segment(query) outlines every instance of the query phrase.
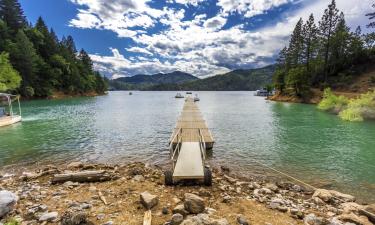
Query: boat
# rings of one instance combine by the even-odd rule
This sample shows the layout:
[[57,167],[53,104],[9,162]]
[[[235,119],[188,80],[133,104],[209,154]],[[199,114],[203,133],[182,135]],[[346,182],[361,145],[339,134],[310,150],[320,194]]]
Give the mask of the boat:
[[181,93],[177,93],[175,97],[176,98],[184,98],[183,94],[182,96]]
[[[21,121],[22,120],[20,103],[19,98],[19,96],[5,93],[0,93],[0,127],[11,125]],[[17,101],[18,103],[18,111],[17,113],[13,111],[13,107],[12,103],[14,102]]]
[[192,94],[192,92],[191,91],[187,91],[186,94]]
[[133,93],[131,92],[129,92],[129,95],[133,95]]
[[199,99],[198,95],[195,95],[194,100],[194,102],[200,101],[200,97]]

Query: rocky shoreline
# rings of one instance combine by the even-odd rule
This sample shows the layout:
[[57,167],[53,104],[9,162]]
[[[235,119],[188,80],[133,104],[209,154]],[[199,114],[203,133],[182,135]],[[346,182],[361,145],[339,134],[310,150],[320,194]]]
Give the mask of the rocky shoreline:
[[114,224],[151,224],[150,218],[153,224],[178,225],[216,225],[239,224],[279,225],[294,224],[317,225],[370,225],[375,223],[375,204],[369,205],[361,205],[355,202],[355,197],[335,191],[320,189],[314,190],[288,182],[275,182],[253,178],[237,178],[227,167],[213,168],[213,185],[209,187],[189,183],[173,186],[165,186],[163,171],[157,167],[151,167],[142,163],[131,163],[127,165],[113,166],[98,164],[84,164],[80,162],[73,162],[67,165],[57,166],[43,166],[32,172],[28,171],[17,174],[0,174],[0,224],[9,225],[23,224],[27,225],[42,224],[80,225],[89,224],[109,225]]

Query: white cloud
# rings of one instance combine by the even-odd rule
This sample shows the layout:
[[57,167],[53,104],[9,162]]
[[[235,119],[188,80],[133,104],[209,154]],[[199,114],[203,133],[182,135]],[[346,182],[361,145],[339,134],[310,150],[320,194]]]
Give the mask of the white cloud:
[[185,5],[191,5],[196,6],[200,3],[204,1],[205,0],[169,0],[166,2],[171,3],[177,3]]
[[[88,7],[79,11],[77,18],[71,21],[70,25],[82,28],[90,28],[111,30],[117,33],[119,37],[131,37],[136,47],[129,47],[124,50],[140,55],[130,57],[124,56],[117,48],[111,48],[112,55],[104,56],[97,54],[91,55],[97,69],[107,74],[113,74],[114,77],[138,74],[150,74],[178,70],[191,73],[197,76],[204,77],[227,72],[231,69],[245,67],[257,67],[272,63],[279,50],[287,44],[291,31],[301,16],[305,20],[313,12],[317,23],[330,1],[324,0],[318,0],[314,2],[300,2],[303,8],[285,13],[280,21],[256,30],[245,30],[242,24],[224,29],[223,28],[227,22],[229,13],[237,12],[246,17],[262,14],[268,10],[294,0],[219,0],[218,4],[223,10],[217,15],[207,19],[207,14],[200,14],[187,21],[185,17],[185,10],[168,8],[158,9],[153,9],[148,6],[146,0],[133,1],[129,0],[71,0],[79,5]],[[371,4],[371,0],[364,0],[359,2],[344,0],[337,0],[338,8],[345,13],[348,24],[353,28],[367,23],[367,19],[364,15]],[[158,23],[164,24],[166,28],[157,33],[150,34],[145,31]],[[180,1],[181,4],[197,4],[201,1]],[[111,6],[107,9],[108,2],[116,2],[117,9]],[[126,2],[125,7],[118,4]],[[111,16],[106,10],[110,10]]]
[[237,12],[244,15],[246,17],[251,17],[257,15],[262,14],[273,7],[277,7],[292,1],[293,0],[218,0],[218,1],[217,5],[221,7],[224,13],[230,13]]

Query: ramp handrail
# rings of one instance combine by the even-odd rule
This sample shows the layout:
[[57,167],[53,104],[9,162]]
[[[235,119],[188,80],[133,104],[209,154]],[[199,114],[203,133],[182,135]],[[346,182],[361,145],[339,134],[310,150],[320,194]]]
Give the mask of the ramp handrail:
[[199,129],[198,132],[199,132],[200,144],[200,148],[203,161],[203,165],[206,157],[206,146],[205,142],[204,137],[202,134],[201,129]]

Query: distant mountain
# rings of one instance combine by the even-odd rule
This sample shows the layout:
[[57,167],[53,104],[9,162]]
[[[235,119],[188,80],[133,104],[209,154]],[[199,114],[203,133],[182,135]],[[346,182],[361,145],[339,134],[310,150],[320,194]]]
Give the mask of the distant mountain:
[[114,89],[121,90],[149,90],[156,91],[179,90],[206,91],[231,91],[252,90],[256,90],[261,88],[268,84],[272,83],[272,76],[275,70],[275,66],[273,65],[261,68],[253,69],[245,69],[235,70],[228,73],[203,79],[199,79],[189,74],[181,72],[175,72],[167,74],[143,75],[137,75],[130,77],[119,78],[110,82],[110,84]]
[[198,78],[190,74],[178,71],[164,74],[160,73],[152,75],[145,75],[141,74],[130,77],[123,77],[110,81],[110,85],[116,89],[125,90],[145,90],[152,87],[152,86],[164,84],[179,84],[196,80],[198,80]]
[[213,76],[208,78],[191,81],[180,84],[161,84],[149,87],[148,90],[182,90],[205,91],[231,91],[252,90],[256,90],[261,88],[268,84],[272,83],[272,76],[275,70],[275,65],[271,65],[262,68],[252,69],[245,69],[235,70],[225,74]]

